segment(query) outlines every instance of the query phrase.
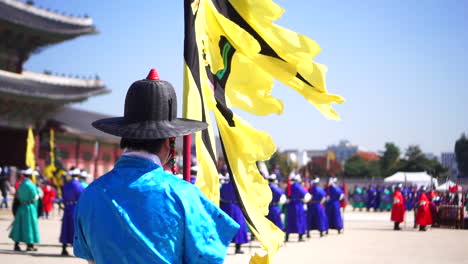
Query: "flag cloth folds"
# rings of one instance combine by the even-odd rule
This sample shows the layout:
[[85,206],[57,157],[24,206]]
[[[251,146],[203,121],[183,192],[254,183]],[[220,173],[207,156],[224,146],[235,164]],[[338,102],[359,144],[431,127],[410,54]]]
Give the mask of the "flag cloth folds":
[[44,175],[48,178],[53,178],[54,176],[54,172],[56,171],[55,160],[55,141],[54,130],[52,129],[50,129],[49,134],[49,145],[50,149],[49,156],[49,164],[45,167],[44,171]]
[[[35,152],[35,140],[32,128],[33,127],[29,126],[28,131],[27,139],[26,152],[25,162],[26,166],[34,170],[36,169]],[[32,181],[35,185],[36,181],[36,177],[34,173],[32,176]]]
[[219,203],[219,188],[216,146],[210,113],[214,115],[223,153],[243,214],[251,230],[260,242],[266,254],[253,256],[250,263],[271,263],[284,238],[284,233],[265,217],[272,197],[267,181],[262,177],[256,165],[257,161],[268,160],[276,150],[273,140],[266,132],[257,130],[236,115],[230,108],[235,107],[256,115],[281,114],[283,110],[282,101],[270,95],[275,78],[295,90],[311,103],[327,118],[336,120],[340,118],[329,104],[344,102],[343,97],[327,93],[325,82],[326,67],[313,61],[314,57],[320,52],[320,47],[313,40],[272,23],[283,14],[282,8],[269,0],[184,0],[185,26],[184,59],[184,117],[209,123],[209,128],[195,135],[198,170],[196,185],[214,202]]

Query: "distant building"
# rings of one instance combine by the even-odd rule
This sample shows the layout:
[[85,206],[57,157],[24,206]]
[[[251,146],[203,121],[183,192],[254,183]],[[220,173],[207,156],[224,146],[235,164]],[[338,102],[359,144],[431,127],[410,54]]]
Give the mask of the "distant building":
[[354,154],[358,152],[359,148],[355,145],[353,145],[347,140],[341,140],[338,145],[332,145],[327,147],[327,151],[332,151],[335,155],[336,159],[342,163],[345,161]]
[[431,160],[435,159],[438,160],[438,158],[435,154],[431,153],[425,153],[423,154],[427,159]]
[[25,166],[26,140],[29,126],[33,128],[36,142],[34,150],[37,164],[42,170],[47,163],[49,158],[50,149],[48,141],[50,128],[55,130],[56,148],[60,154],[59,158],[65,168],[73,165],[85,168],[91,173],[99,174],[107,171],[118,155],[118,139],[101,133],[91,127],[90,122],[104,115],[75,110],[65,105],[86,101],[90,97],[111,92],[98,77],[72,77],[54,74],[50,71],[45,71],[41,73],[24,70],[23,66],[30,56],[55,44],[74,39],[86,35],[90,35],[99,33],[90,17],[83,18],[60,14],[35,6],[33,1],[24,2],[16,0],[0,0],[0,144],[1,148],[0,157],[0,165],[21,168]]
[[441,162],[442,166],[448,169],[451,176],[451,178],[456,178],[458,175],[458,168],[456,160],[456,156],[454,152],[443,152],[441,155]]

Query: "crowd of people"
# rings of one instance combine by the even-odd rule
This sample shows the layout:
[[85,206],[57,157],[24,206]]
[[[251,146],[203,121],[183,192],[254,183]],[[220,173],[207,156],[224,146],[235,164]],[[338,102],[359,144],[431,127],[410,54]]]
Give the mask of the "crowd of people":
[[[195,185],[197,168],[193,165],[190,183],[179,179],[176,174],[175,138],[200,131],[208,127],[207,123],[195,120],[177,118],[177,96],[170,82],[160,80],[156,70],[151,70],[147,78],[133,83],[126,94],[124,117],[104,118],[91,123],[96,129],[121,138],[120,145],[124,151],[112,170],[99,177],[88,186],[89,173],[74,167],[70,168],[63,178],[53,182],[39,175],[38,171],[29,168],[19,172],[15,185],[10,188],[14,194],[12,209],[15,216],[9,236],[14,242],[14,251],[21,251],[20,243],[26,243],[26,251],[37,251],[35,244],[40,242],[38,222],[40,216],[47,220],[56,202],[63,211],[59,242],[63,245],[61,255],[69,255],[67,247],[73,243],[74,255],[94,263],[223,263],[230,243],[234,243],[236,254],[242,253],[241,245],[249,242],[248,230],[243,213],[243,206],[237,198],[236,190],[226,169],[221,169],[220,207],[215,206]],[[304,235],[310,238],[310,231],[317,230],[322,238],[331,229],[335,229],[340,235],[343,231],[343,219],[341,209],[346,206],[345,188],[339,186],[336,178],[330,177],[322,187],[318,177],[309,178],[293,171],[284,181],[276,168],[262,175],[269,183],[273,198],[270,204],[267,218],[285,232],[285,242],[289,242],[290,234],[298,234],[298,241],[304,241]],[[360,190],[358,186],[353,193],[353,206],[360,209],[388,210],[392,208],[392,220],[396,222],[395,229],[399,229],[399,223],[403,221],[402,212],[408,209],[405,204],[412,195],[398,186],[391,199],[391,189],[385,189],[377,205],[376,189]],[[427,196],[422,188],[419,196],[415,194],[411,206],[417,206],[417,222],[423,229],[432,223],[430,204],[437,201],[431,193]],[[3,181],[3,175],[12,175],[3,168],[1,186],[8,185],[9,180]],[[7,196],[2,188],[2,206],[8,206]]]
[[[285,232],[285,242],[289,242],[290,234],[298,234],[298,242],[305,241],[304,236],[310,238],[310,232],[315,230],[319,232],[320,237],[327,235],[330,229],[335,229],[340,235],[343,230],[343,221],[341,209],[345,198],[343,190],[338,184],[337,178],[331,176],[323,189],[320,185],[320,179],[316,177],[312,179],[308,183],[304,181],[300,174],[292,173],[287,181],[280,182],[278,173],[272,173],[264,177],[268,180],[272,195],[272,200],[269,206],[269,211],[267,218],[271,221],[279,228]],[[221,170],[220,178],[221,184],[221,208],[239,224],[240,228],[233,240],[236,249],[235,254],[242,254],[241,245],[249,242],[248,228],[243,217],[241,207],[235,195],[235,191],[230,179],[229,174]],[[249,239],[255,239],[252,235]]]
[[414,211],[414,228],[419,227],[419,231],[426,231],[428,226],[438,227],[440,225],[441,215],[440,209],[444,206],[451,206],[456,209],[462,209],[463,205],[468,212],[468,204],[466,201],[468,197],[468,191],[464,192],[460,191],[458,186],[443,192],[436,190],[435,185],[430,188],[426,186],[408,185],[403,185],[401,183],[393,186],[387,185],[376,185],[370,184],[366,186],[355,185],[353,190],[349,198],[354,210],[362,210],[378,212],[387,211],[392,211],[391,218],[395,223],[394,230],[401,230],[399,223],[404,222],[404,215],[405,211]]
[[[14,242],[14,251],[22,251],[20,243],[26,244],[26,251],[37,251],[35,244],[39,243],[40,239],[38,223],[39,218],[48,219],[56,206],[59,210],[63,211],[63,215],[59,241],[62,243],[62,250],[61,255],[68,256],[67,246],[73,244],[74,232],[74,218],[75,207],[82,191],[88,186],[88,180],[91,176],[86,171],[73,167],[64,175],[62,180],[65,184],[62,186],[56,186],[52,180],[45,177],[36,170],[29,168],[17,171],[16,175],[11,175],[9,167],[5,167],[0,170],[2,193],[2,207],[8,208],[11,203],[11,208],[14,218],[9,236]],[[12,195],[13,199],[9,202],[9,193]],[[14,179],[14,184],[9,183]]]

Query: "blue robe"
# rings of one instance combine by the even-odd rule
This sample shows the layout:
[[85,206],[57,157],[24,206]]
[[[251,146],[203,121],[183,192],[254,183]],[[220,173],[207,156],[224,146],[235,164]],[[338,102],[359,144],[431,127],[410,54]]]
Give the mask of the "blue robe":
[[343,229],[343,223],[340,208],[340,202],[339,198],[343,192],[339,187],[333,186],[329,186],[329,198],[328,202],[326,206],[326,213],[328,218],[329,226],[330,229],[335,229],[339,230]]
[[269,185],[272,192],[272,200],[269,206],[269,212],[267,216],[267,218],[275,224],[278,228],[283,229],[283,225],[281,217],[281,212],[278,204],[281,197],[285,193],[279,187],[274,184],[270,183]]
[[247,225],[235,194],[234,188],[231,182],[227,182],[221,185],[220,195],[221,199],[220,204],[221,209],[239,224],[240,228],[234,237],[232,241],[233,243],[240,244],[248,243],[248,238]]
[[377,207],[376,206],[376,198],[377,194],[376,190],[372,187],[368,187],[370,188],[367,191],[367,197],[366,208],[368,209]]
[[415,201],[415,194],[414,190],[410,189],[408,189],[407,192],[407,197],[405,201],[405,206],[407,211],[413,210]]
[[74,240],[74,216],[76,208],[77,203],[82,192],[83,192],[84,188],[80,181],[76,179],[72,179],[63,186],[63,194],[62,192],[64,206],[65,206],[62,220],[62,224],[60,238],[60,242],[64,244],[73,244]]
[[197,187],[163,170],[161,166],[149,160],[137,157],[122,156],[116,164],[113,170],[94,181],[87,187],[81,196],[77,208],[75,220],[75,229],[74,254],[79,257],[90,260],[94,260],[96,264],[107,263],[173,263],[177,264],[188,263],[223,263],[228,245],[238,228],[237,224],[203,195]]
[[305,214],[303,199],[307,192],[302,185],[298,183],[291,184],[291,197],[289,198],[289,202],[287,210],[286,233],[292,233],[305,234],[307,230],[307,226],[306,213]]
[[309,202],[307,213],[308,221],[308,230],[315,230],[324,231],[328,230],[328,219],[325,210],[324,205],[321,203],[322,199],[326,196],[326,192],[318,185],[314,184],[314,185],[310,187],[309,192],[312,196],[312,200],[310,204]]

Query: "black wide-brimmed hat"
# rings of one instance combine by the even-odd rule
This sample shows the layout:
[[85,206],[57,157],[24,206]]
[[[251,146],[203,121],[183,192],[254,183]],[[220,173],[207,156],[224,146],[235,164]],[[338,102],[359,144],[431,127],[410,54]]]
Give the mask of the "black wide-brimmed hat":
[[166,138],[181,136],[190,134],[207,128],[207,123],[199,121],[181,118],[177,118],[177,100],[175,91],[172,85],[166,81],[160,80],[156,70],[152,69],[147,78],[133,83],[128,90],[125,101],[124,116],[120,117],[100,119],[92,123],[95,128],[109,134],[123,138],[144,140]]

